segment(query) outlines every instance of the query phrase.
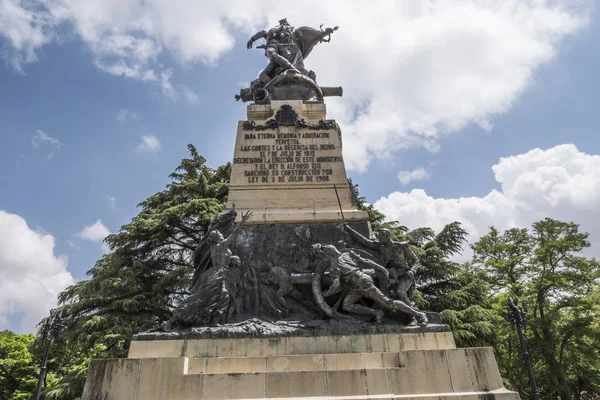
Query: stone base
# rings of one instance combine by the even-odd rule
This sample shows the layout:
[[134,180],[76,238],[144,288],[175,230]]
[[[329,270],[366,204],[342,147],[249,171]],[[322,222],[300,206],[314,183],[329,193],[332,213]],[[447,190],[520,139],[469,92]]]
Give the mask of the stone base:
[[[248,225],[261,224],[296,224],[301,223],[308,224],[325,223],[332,222],[336,223],[347,222],[368,222],[368,215],[365,211],[349,209],[341,211],[339,209],[290,209],[264,210],[252,209],[253,215],[252,219],[248,223]],[[236,217],[236,222],[241,222],[241,212]],[[237,210],[247,210],[243,208]]]
[[133,340],[128,359],[92,360],[82,400],[221,399],[385,399],[519,399],[519,394],[505,390],[491,348],[456,349],[451,332],[415,332],[334,336],[295,336],[274,338],[161,340]]

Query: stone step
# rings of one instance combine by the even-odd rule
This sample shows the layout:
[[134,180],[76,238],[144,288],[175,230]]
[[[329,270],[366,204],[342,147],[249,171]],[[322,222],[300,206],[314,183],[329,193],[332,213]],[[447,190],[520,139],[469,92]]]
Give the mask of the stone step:
[[363,369],[374,369],[402,367],[402,354],[391,352],[376,352],[370,353],[324,354],[256,357],[210,357],[192,358],[188,360],[188,374],[210,374],[233,373],[272,372],[305,371],[346,370],[358,368]]
[[234,338],[182,339],[160,340],[158,335],[138,335],[138,339],[131,342],[128,358],[137,358],[184,357],[192,358],[209,357],[245,357],[320,354],[357,353],[384,352],[400,352],[410,350],[451,349],[456,347],[452,333],[447,331],[442,332],[388,333],[383,334],[355,335],[303,336],[266,338]]
[[[340,396],[314,397],[293,397],[294,399],[303,400],[314,400],[318,399],[337,400],[489,400],[520,400],[518,394],[507,390],[503,388],[498,390],[490,391],[467,392],[457,393],[453,392],[432,394],[416,394],[400,395],[396,394],[382,395],[364,395]],[[290,397],[281,397],[279,398],[267,398],[270,400],[290,400]]]
[[470,349],[413,351],[406,352],[406,367],[372,368],[363,368],[361,364],[348,365],[348,369],[317,371],[299,371],[229,374],[202,374],[203,398],[285,398],[337,398],[341,399],[378,398],[427,398],[426,393],[431,398],[456,398],[456,392],[471,394],[486,391],[502,390],[503,386],[491,349]]
[[[473,348],[469,349],[417,350],[404,352],[404,367],[364,368],[362,364],[348,365],[347,369],[221,373],[201,373],[190,371],[190,359],[185,357],[100,360],[93,359],[82,400],[108,399],[135,400],[250,399],[324,399],[335,400],[366,399],[432,399],[465,400],[485,399],[518,400],[518,394],[505,390],[491,348]],[[335,367],[343,368],[341,364]]]

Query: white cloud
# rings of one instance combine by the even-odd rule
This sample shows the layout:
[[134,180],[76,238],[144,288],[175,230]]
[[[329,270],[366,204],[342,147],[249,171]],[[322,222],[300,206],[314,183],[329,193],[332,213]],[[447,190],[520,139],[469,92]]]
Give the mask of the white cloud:
[[29,228],[26,221],[20,216],[0,210],[0,330],[5,329],[9,316],[22,314],[20,324],[22,332],[34,332],[36,324],[43,318],[48,315],[49,310],[57,305],[57,295],[68,286],[74,284],[74,279],[67,270],[67,257],[54,254],[55,239],[51,234],[37,232]]
[[[346,144],[344,152],[349,169],[364,171],[372,158],[386,159],[402,148],[420,146],[432,151],[438,151],[438,137],[455,132],[472,123],[491,129],[490,119],[508,110],[513,102],[531,84],[534,71],[554,57],[558,39],[577,30],[585,18],[550,2],[509,1],[495,2],[445,1],[423,2],[364,3],[362,11],[353,10],[357,21],[364,13],[378,16],[363,22],[372,26],[372,20],[377,20],[378,29],[360,28],[352,22],[350,32],[343,31],[343,24],[328,46],[335,47],[338,60],[334,63],[325,55],[307,63],[318,72],[320,84],[335,84],[342,78],[345,93],[352,93],[352,100],[330,104],[329,114],[341,120]],[[338,17],[343,21],[348,16],[344,9]],[[327,2],[324,7],[333,6]]]
[[[26,0],[5,0],[2,19],[24,29],[1,28],[0,34],[8,37],[11,49],[21,55],[21,62],[35,61],[35,50],[51,40],[58,26],[69,26],[91,50],[97,66],[106,72],[156,84],[167,98],[176,98],[171,72],[159,62],[160,58],[168,54],[183,64],[199,62],[214,64],[229,50],[246,51],[243,43],[235,43],[235,36],[250,34],[273,25],[284,15],[295,26],[341,25],[331,43],[318,45],[305,64],[317,72],[319,83],[326,86],[343,86],[347,97],[342,100],[328,100],[329,116],[337,119],[344,130],[346,163],[351,170],[364,171],[371,160],[389,158],[402,148],[417,146],[436,152],[440,135],[456,132],[468,124],[476,124],[486,130],[491,129],[493,116],[506,112],[521,93],[531,85],[535,71],[555,56],[560,39],[575,32],[586,23],[591,3],[587,0],[528,0],[480,1],[476,0],[334,1],[307,0],[293,3],[270,0],[234,0],[214,2],[190,0],[179,0],[176,6],[166,0],[41,0],[45,7],[34,7]],[[240,69],[239,81],[253,79],[254,72]]]
[[22,0],[3,0],[0,4],[0,38],[4,37],[10,46],[0,46],[0,55],[4,56],[6,62],[21,73],[23,64],[37,61],[36,50],[51,41],[53,35],[51,31],[52,24],[50,16],[46,12],[37,10],[35,11],[23,7],[24,3]]
[[84,227],[82,231],[77,234],[77,236],[83,239],[95,242],[102,242],[110,233],[109,229],[103,224],[101,220],[97,220],[94,224]]
[[184,87],[182,91],[183,95],[185,99],[189,105],[194,105],[198,104],[199,100],[199,96],[193,91],[190,89],[186,87]]
[[[102,252],[106,254],[110,252],[108,245],[103,241],[110,233],[109,229],[104,225],[100,219],[93,224],[84,227],[82,231],[75,235],[81,239],[101,243]],[[68,244],[71,245],[71,243]]]
[[47,144],[52,147],[56,148],[60,148],[61,144],[59,140],[57,138],[50,136],[43,131],[41,130],[36,130],[36,134],[32,137],[32,144],[34,148],[39,146],[41,144]]
[[[597,211],[597,206],[600,202],[600,155],[591,155],[581,152],[572,144],[564,144],[545,150],[535,149],[523,154],[504,158],[492,167],[496,180],[501,184],[501,191],[493,190],[483,197],[435,198],[428,195],[425,191],[418,189],[407,192],[395,192],[376,201],[373,205],[384,213],[387,217],[411,228],[427,226],[439,231],[445,224],[454,221],[461,222],[470,235],[470,241],[474,241],[487,232],[492,225],[502,230],[514,227],[528,227],[534,222],[547,217],[579,223],[583,231],[590,232],[592,242],[600,240],[600,215]],[[597,247],[595,253],[600,251]]]
[[172,74],[172,70],[165,70],[160,73],[161,92],[164,96],[170,99],[174,99],[177,97],[177,93],[172,84],[171,80]]
[[138,65],[129,66],[122,62],[120,62],[113,64],[106,64],[97,60],[96,66],[101,70],[110,74],[143,81],[144,82],[154,82],[158,80],[155,71],[143,67]]
[[141,117],[136,112],[129,110],[125,108],[121,108],[118,112],[116,117],[117,119],[120,123],[124,123],[128,120],[137,120]]
[[418,168],[411,171],[403,170],[398,172],[398,180],[404,185],[406,185],[413,181],[423,180],[427,180],[431,177],[429,173],[423,168]]
[[141,143],[137,147],[137,152],[157,152],[161,150],[162,146],[161,142],[156,136],[152,135],[147,135],[149,136],[143,135]]

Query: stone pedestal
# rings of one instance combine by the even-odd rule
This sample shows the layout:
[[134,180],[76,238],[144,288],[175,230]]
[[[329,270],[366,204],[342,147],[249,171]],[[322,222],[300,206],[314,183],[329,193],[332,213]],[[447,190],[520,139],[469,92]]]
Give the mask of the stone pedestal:
[[93,360],[83,396],[83,400],[246,399],[328,399],[332,400],[369,399],[519,399],[519,395],[504,388],[491,348],[456,349],[452,333],[438,325],[433,332],[414,327],[398,328],[396,332],[321,336],[251,337],[242,338],[189,339],[155,340],[132,340],[128,359]]
[[248,121],[240,121],[238,125],[229,192],[227,209],[251,210],[255,215],[247,224],[276,223],[307,223],[353,221],[368,221],[367,213],[357,210],[352,201],[342,153],[342,138],[339,126],[332,120],[326,120],[325,103],[306,104],[298,100],[285,101],[273,101],[267,105],[248,105]]
[[[238,124],[227,209],[250,210],[255,214],[228,245],[247,271],[253,271],[261,278],[278,272],[279,287],[271,288],[272,283],[256,280],[252,295],[259,299],[278,301],[274,296],[284,284],[293,284],[295,292],[287,299],[294,307],[282,311],[269,303],[266,312],[264,301],[248,302],[257,306],[240,312],[228,325],[194,328],[188,331],[138,334],[131,341],[128,359],[92,360],[82,400],[294,399],[447,399],[455,400],[494,399],[519,400],[518,394],[505,390],[491,348],[457,349],[448,327],[430,316],[427,328],[398,325],[398,318],[391,319],[394,324],[323,319],[323,311],[303,301],[313,295],[315,266],[310,256],[314,243],[354,245],[353,240],[342,226],[343,221],[367,237],[370,231],[367,213],[358,210],[352,199],[343,159],[341,131],[334,120],[326,120],[325,104],[273,100],[268,104],[248,105],[248,120]],[[221,221],[220,232],[226,236],[233,230],[232,216]]]

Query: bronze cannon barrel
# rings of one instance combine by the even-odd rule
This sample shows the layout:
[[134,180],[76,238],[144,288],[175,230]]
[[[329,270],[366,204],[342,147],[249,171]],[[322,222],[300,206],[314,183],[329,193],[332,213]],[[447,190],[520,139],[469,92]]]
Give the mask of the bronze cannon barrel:
[[324,97],[338,96],[341,97],[343,96],[343,88],[341,87],[321,87],[322,92]]

